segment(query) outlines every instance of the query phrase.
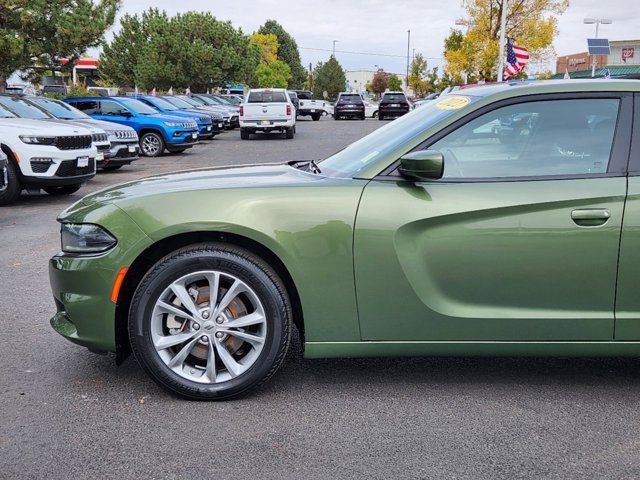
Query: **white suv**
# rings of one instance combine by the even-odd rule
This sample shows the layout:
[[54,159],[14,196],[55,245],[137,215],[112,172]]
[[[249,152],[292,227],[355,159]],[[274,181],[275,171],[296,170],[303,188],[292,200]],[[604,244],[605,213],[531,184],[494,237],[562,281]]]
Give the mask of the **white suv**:
[[8,187],[0,193],[0,205],[5,205],[17,200],[23,189],[42,189],[52,195],[64,195],[76,192],[82,184],[95,176],[97,150],[92,141],[92,133],[83,127],[69,126],[58,123],[18,118],[9,110],[0,105],[0,149],[8,158],[7,173]]

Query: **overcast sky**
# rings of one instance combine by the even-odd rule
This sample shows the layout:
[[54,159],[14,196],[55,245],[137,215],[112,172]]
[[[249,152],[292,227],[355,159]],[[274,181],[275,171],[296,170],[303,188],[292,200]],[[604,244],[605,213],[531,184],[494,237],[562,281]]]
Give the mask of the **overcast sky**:
[[[463,12],[460,0],[297,0],[293,1],[279,0],[193,0],[182,2],[171,0],[123,0],[121,13],[138,13],[152,6],[174,13],[189,10],[209,11],[220,19],[229,20],[246,33],[254,32],[266,19],[276,19],[297,40],[304,66],[329,58],[333,40],[337,40],[336,57],[346,69],[373,69],[376,64],[388,71],[402,73],[406,70],[407,30],[411,30],[411,49],[424,54],[431,66],[440,66],[442,61],[443,40]],[[594,35],[594,25],[584,25],[582,21],[584,17],[612,18],[614,24],[601,26],[600,36],[616,40],[640,38],[640,9],[637,0],[570,0],[570,6],[559,22],[559,35],[555,42],[556,51],[560,55],[586,50],[586,38]],[[343,52],[373,53],[377,55],[352,54]]]

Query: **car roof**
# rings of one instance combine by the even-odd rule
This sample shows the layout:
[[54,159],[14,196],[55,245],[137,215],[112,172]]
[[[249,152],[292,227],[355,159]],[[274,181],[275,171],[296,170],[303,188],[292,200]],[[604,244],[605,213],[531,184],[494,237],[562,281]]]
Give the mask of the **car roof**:
[[495,95],[508,97],[537,94],[552,93],[593,92],[621,91],[640,92],[640,82],[636,80],[622,80],[589,79],[585,80],[551,80],[515,83],[494,83],[475,86],[457,90],[448,93],[445,95],[462,96],[488,97]]

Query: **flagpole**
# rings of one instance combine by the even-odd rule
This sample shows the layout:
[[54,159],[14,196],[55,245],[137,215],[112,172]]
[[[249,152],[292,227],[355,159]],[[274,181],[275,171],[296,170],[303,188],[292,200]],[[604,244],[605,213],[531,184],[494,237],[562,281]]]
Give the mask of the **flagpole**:
[[505,43],[506,21],[508,4],[508,0],[503,0],[501,16],[500,34],[499,47],[499,56],[498,77],[497,82],[503,82],[504,72],[504,61],[505,51],[504,53]]

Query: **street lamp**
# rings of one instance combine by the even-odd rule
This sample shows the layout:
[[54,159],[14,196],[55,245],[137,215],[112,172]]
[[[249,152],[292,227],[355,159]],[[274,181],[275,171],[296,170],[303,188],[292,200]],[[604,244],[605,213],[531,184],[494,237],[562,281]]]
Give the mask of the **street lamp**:
[[[613,23],[611,19],[607,19],[585,18],[583,21],[584,24],[590,24],[588,25],[594,24],[596,25],[595,36],[596,40],[598,38],[599,28],[599,24],[608,25]],[[596,55],[593,55],[592,68],[592,77],[596,76],[595,75],[596,63]]]

